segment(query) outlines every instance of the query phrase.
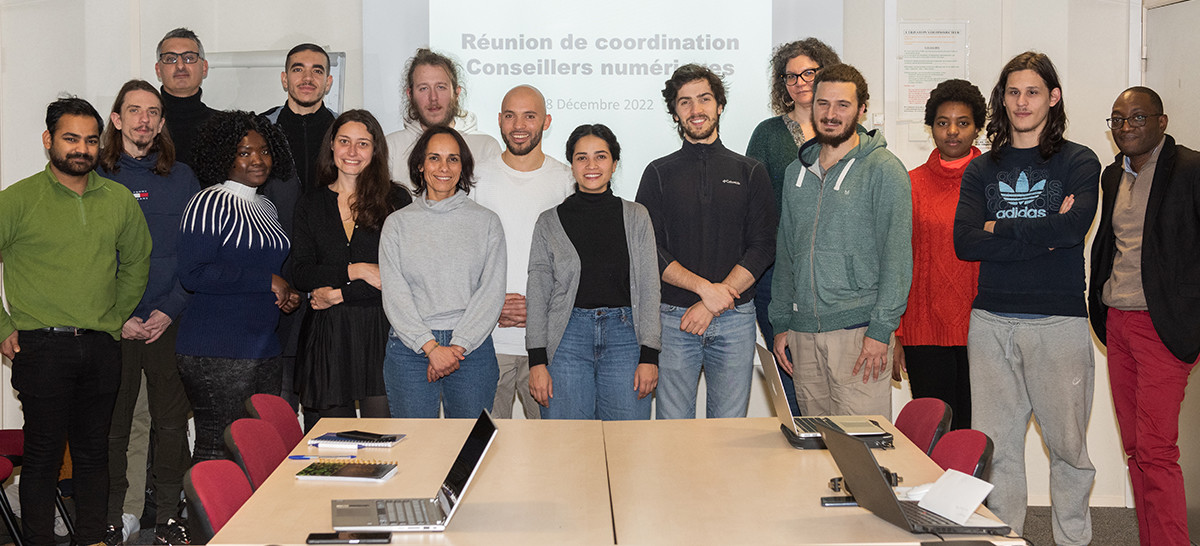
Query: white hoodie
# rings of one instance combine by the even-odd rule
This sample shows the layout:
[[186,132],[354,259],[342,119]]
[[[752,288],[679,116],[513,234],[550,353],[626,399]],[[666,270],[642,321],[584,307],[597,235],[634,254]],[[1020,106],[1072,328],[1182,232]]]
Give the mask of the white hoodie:
[[[409,176],[408,159],[414,145],[424,131],[419,121],[406,121],[404,129],[389,134],[386,138],[389,151],[389,159],[392,181],[412,192],[414,188]],[[454,128],[463,136],[477,165],[500,155],[502,151],[497,141],[492,137],[478,131],[476,117],[473,113],[464,111],[463,115],[455,118]]]

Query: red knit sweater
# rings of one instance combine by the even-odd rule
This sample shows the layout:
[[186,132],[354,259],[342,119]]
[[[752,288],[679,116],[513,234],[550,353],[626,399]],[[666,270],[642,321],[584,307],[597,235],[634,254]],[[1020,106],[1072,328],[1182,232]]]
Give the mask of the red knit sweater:
[[[939,151],[935,148],[924,165],[910,171],[913,205],[912,232],[913,278],[906,311],[897,334],[905,345],[966,346],[971,304],[976,296],[979,263],[958,260],[953,247],[953,225],[965,163],[959,169],[948,170],[941,163]],[[981,152],[972,146],[971,158],[979,156]]]

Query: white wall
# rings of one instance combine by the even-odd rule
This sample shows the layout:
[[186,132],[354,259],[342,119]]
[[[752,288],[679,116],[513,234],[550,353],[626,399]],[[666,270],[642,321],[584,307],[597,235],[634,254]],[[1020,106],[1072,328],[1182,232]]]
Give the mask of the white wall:
[[[39,139],[44,127],[44,106],[62,91],[78,94],[106,113],[119,86],[132,76],[153,80],[154,47],[166,30],[187,25],[199,34],[208,52],[218,53],[286,50],[308,40],[347,54],[345,108],[361,107],[364,94],[398,96],[398,90],[363,89],[362,1],[266,0],[256,2],[103,0],[0,0],[0,188],[42,169],[46,160]],[[932,146],[918,131],[897,122],[896,91],[887,87],[897,81],[896,47],[883,38],[900,21],[943,20],[968,21],[970,78],[987,94],[1005,60],[1027,48],[1048,52],[1060,71],[1070,123],[1066,137],[1089,146],[1105,161],[1114,153],[1103,122],[1117,93],[1129,85],[1129,42],[1130,0],[997,0],[966,2],[951,0],[845,0],[843,59],[861,69],[872,87],[871,113],[884,113],[889,147],[911,168],[923,162]],[[1126,478],[1109,393],[1105,362],[1098,350],[1095,401],[1089,439],[1090,452],[1098,470],[1093,505],[1126,505]],[[206,90],[206,103],[216,108],[238,107],[257,110],[283,102],[276,71],[262,69],[264,81],[235,94],[213,86]],[[1036,430],[1031,428],[1028,453],[1031,504],[1047,504],[1047,461]],[[10,387],[0,389],[0,427],[20,426],[21,416]],[[402,64],[418,37],[406,34],[404,49],[387,62]],[[770,411],[757,387],[752,412],[758,416]],[[900,407],[907,397],[907,386],[893,391],[895,406]],[[246,82],[246,74],[220,74],[220,78]],[[3,366],[0,382],[7,383],[8,366]]]

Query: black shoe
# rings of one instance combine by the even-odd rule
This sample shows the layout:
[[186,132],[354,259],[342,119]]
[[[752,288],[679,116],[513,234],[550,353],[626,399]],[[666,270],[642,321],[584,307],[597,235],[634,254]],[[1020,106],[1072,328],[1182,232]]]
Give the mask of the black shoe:
[[162,545],[186,545],[190,544],[190,539],[186,527],[179,521],[174,518],[170,518],[167,523],[155,525],[155,543]]
[[112,525],[108,525],[105,532],[102,543],[108,546],[116,546],[124,544],[123,529]]

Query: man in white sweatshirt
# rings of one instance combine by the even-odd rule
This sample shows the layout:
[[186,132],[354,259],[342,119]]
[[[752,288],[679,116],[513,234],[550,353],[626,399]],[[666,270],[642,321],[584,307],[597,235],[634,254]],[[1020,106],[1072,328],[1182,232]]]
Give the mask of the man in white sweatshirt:
[[449,57],[421,47],[406,65],[405,98],[407,102],[404,129],[387,135],[391,176],[394,183],[404,186],[411,192],[414,188],[409,178],[407,163],[412,147],[424,131],[430,126],[450,126],[462,134],[478,164],[498,156],[502,153],[499,144],[491,136],[478,132],[475,116],[460,107],[458,99],[463,89],[460,83],[458,68],[455,62]]

